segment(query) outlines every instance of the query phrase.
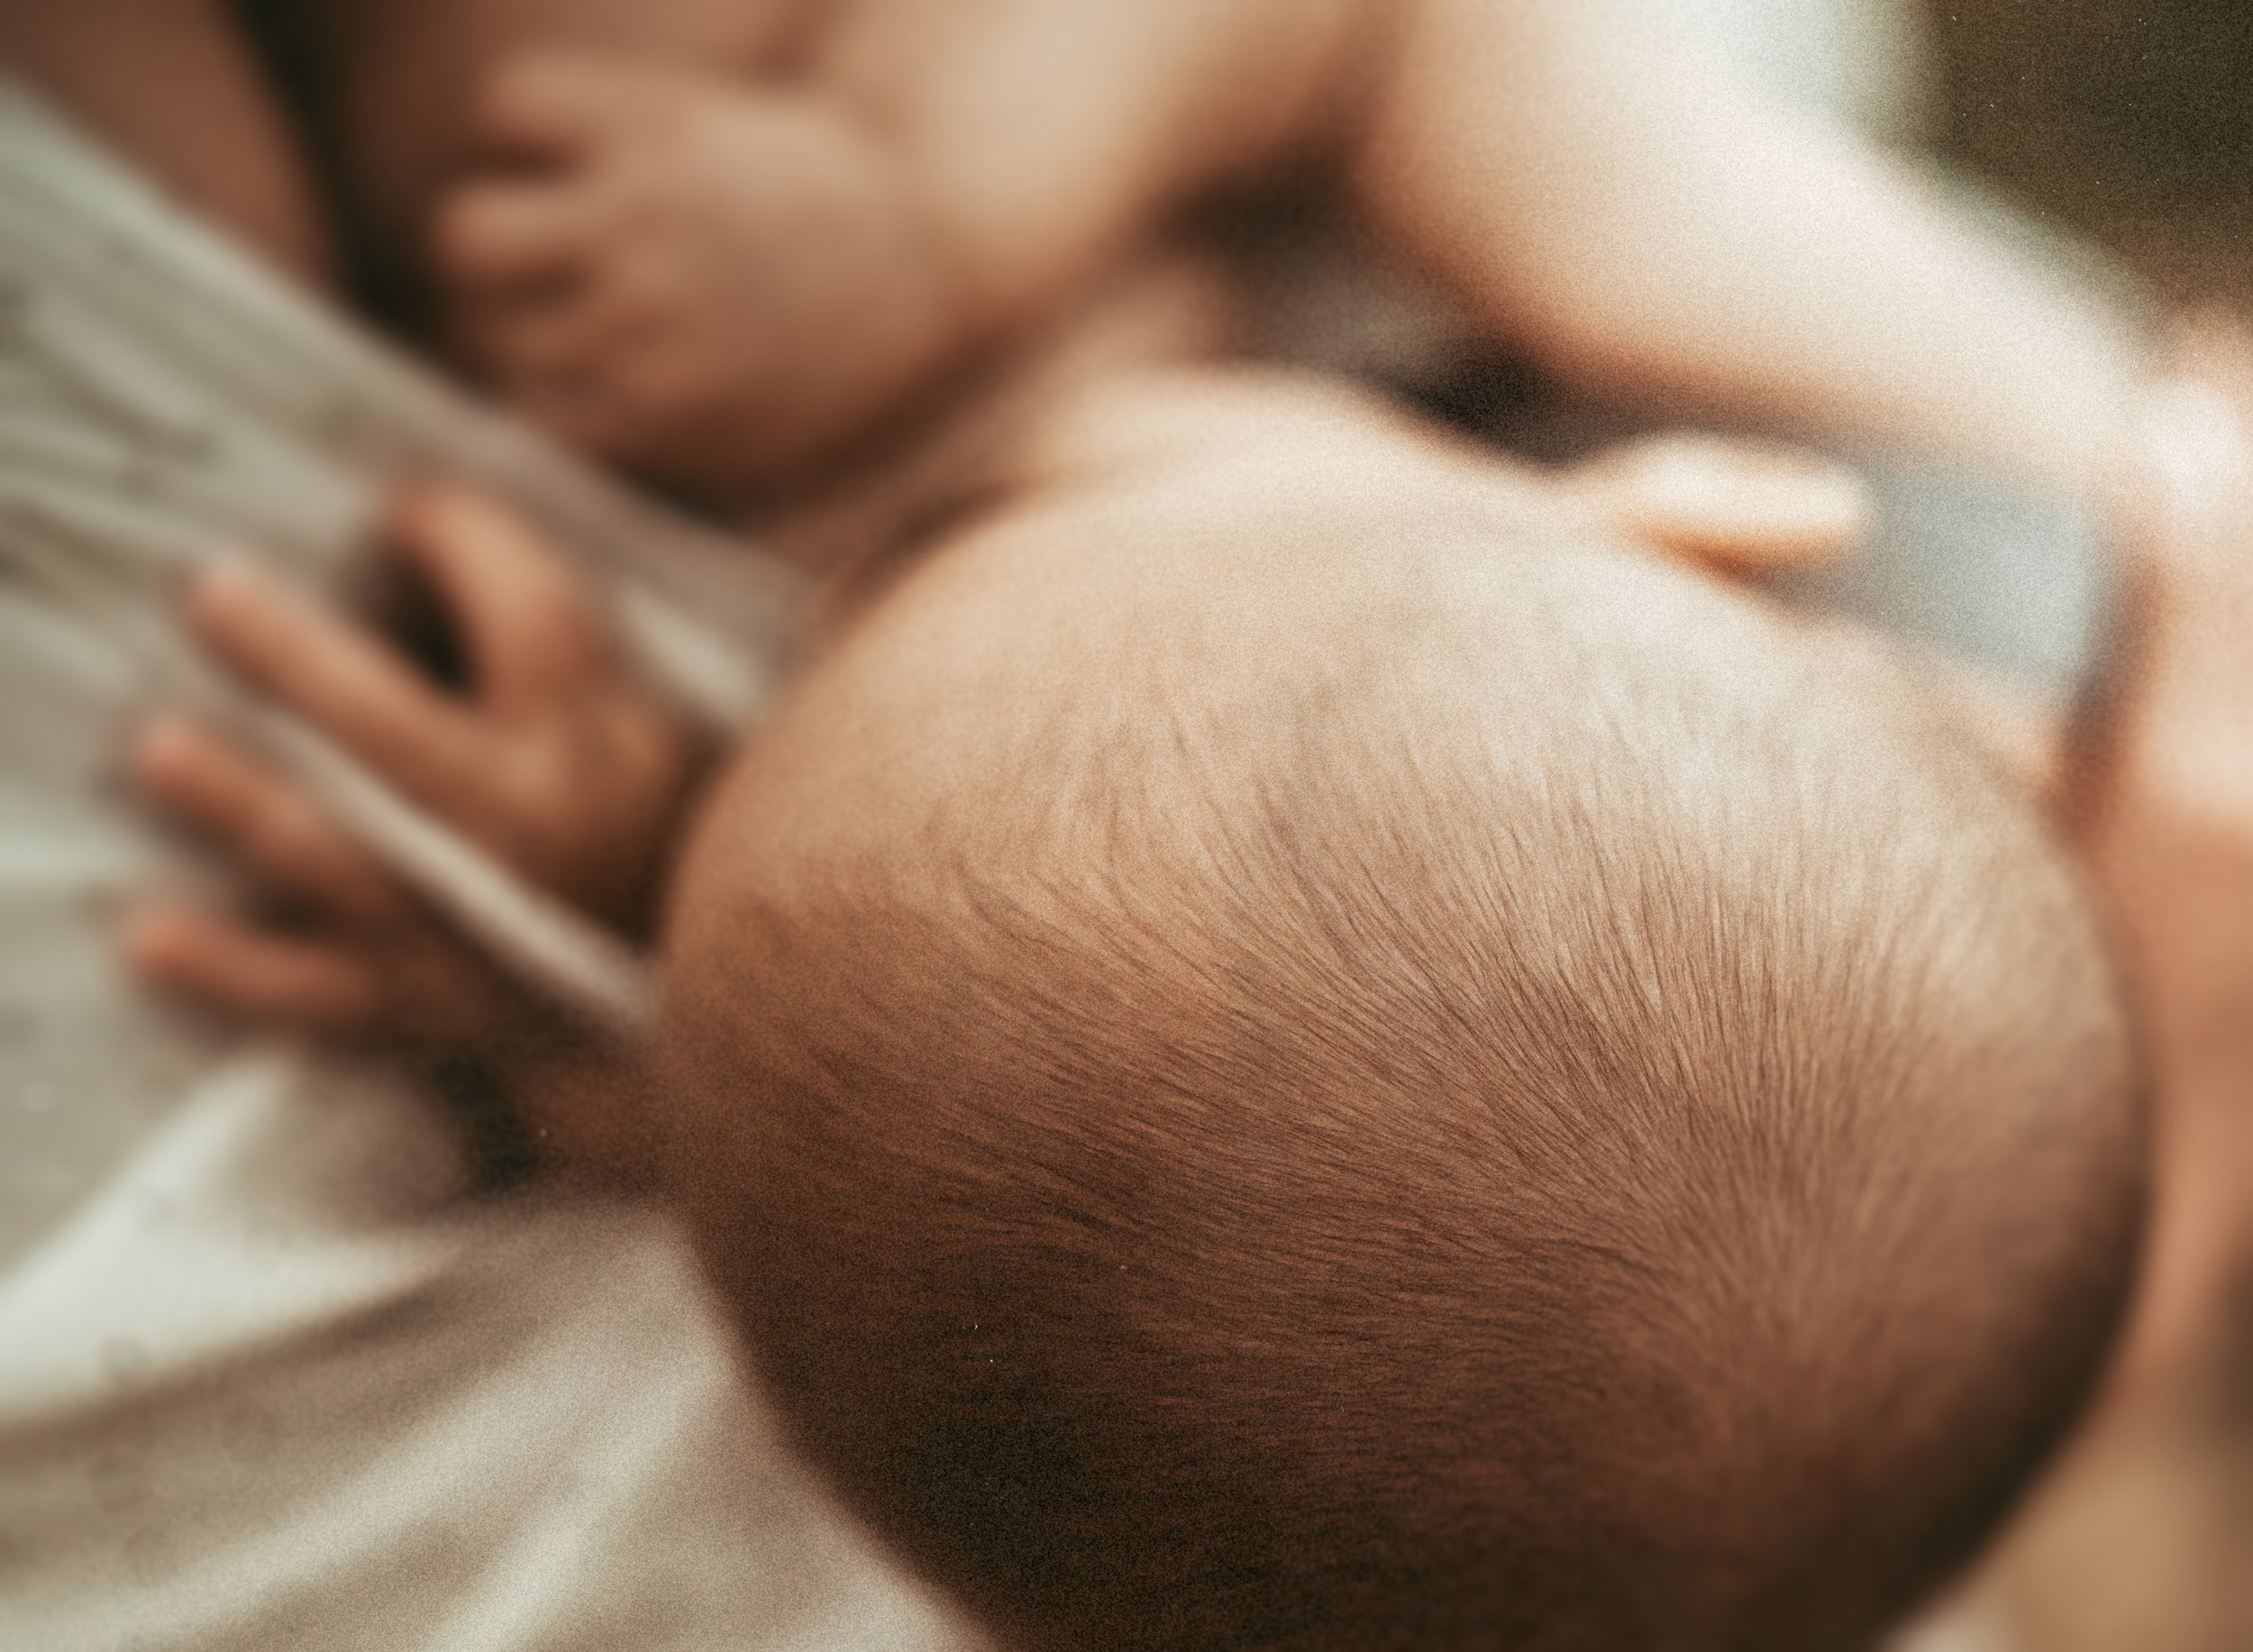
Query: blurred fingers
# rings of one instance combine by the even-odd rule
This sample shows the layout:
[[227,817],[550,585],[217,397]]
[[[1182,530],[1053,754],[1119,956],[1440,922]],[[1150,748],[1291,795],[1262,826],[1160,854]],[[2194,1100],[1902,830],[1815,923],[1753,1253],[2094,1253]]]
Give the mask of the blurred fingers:
[[551,162],[583,159],[599,149],[613,134],[643,114],[649,105],[650,78],[646,70],[581,55],[549,51],[531,53],[510,59],[491,74],[472,103],[474,136],[488,151],[499,158]]
[[166,716],[151,726],[135,744],[130,757],[132,776],[151,799],[178,819],[222,844],[263,881],[349,923],[372,928],[395,924],[404,911],[395,886],[384,869],[306,794],[240,749],[187,719]]
[[395,516],[395,536],[401,554],[439,594],[465,646],[477,692],[501,710],[549,702],[563,691],[581,686],[607,660],[603,631],[581,579],[553,544],[520,516],[481,493],[460,486],[434,485],[405,498]]
[[474,743],[461,713],[409,662],[360,625],[247,564],[226,562],[202,574],[190,588],[185,607],[190,626],[207,649],[237,674],[347,747],[388,780],[418,795],[446,794],[476,770]]
[[276,1025],[331,1037],[360,1036],[379,1027],[384,1009],[382,983],[372,961],[338,943],[282,936],[189,908],[160,907],[145,911],[129,920],[121,941],[128,965],[158,989],[208,1009],[261,1024]]
[[526,181],[477,184],[461,189],[443,202],[433,224],[433,253],[441,272],[470,294],[516,293],[556,288],[569,283],[599,250],[600,228],[586,191],[565,185]]
[[633,260],[624,260],[564,291],[485,306],[468,318],[466,342],[469,353],[485,365],[505,401],[569,445],[624,463],[640,459],[663,409],[649,394],[661,365],[678,349],[680,306],[670,301],[661,278]]

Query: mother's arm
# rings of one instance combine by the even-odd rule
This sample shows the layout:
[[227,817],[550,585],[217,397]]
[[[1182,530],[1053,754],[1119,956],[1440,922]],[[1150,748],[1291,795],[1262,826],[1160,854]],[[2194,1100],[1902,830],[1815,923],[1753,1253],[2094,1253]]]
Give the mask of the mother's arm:
[[2088,497],[2119,448],[2139,351],[2120,321],[1955,213],[1904,168],[1837,126],[1788,106],[1752,84],[1692,31],[1666,29],[1637,0],[1401,0],[1394,55],[1368,105],[1354,176],[1365,212],[1494,328],[1583,389],[1790,430],[1884,443],[2029,482],[2067,497]]
[[2142,439],[2152,484],[2137,563],[2133,632],[2123,649],[2116,698],[2066,781],[2087,850],[2113,917],[2145,1028],[2157,1092],[2157,1201],[2140,1309],[2125,1362],[2130,1382],[2197,1351],[2253,1241],[2253,344],[2213,333],[2187,350],[2185,385],[2160,399]]
[[0,0],[0,70],[26,79],[286,269],[316,285],[327,281],[332,269],[330,252],[295,141],[231,8],[219,0]]

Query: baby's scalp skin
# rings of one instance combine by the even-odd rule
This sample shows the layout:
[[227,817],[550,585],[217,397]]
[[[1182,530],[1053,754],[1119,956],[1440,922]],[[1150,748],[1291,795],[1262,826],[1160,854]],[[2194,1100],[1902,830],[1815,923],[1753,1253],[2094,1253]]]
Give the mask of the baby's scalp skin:
[[1886,670],[1694,581],[1573,541],[1544,507],[1340,409],[1273,403],[1256,444],[1258,399],[1209,398],[1174,428],[1148,395],[1113,405],[1143,465],[963,535],[878,605],[745,753],[699,832],[673,903],[667,1005],[684,1083],[670,1149],[708,1257],[808,1447],[908,1555],[1033,1645],[1853,1645],[1968,1554],[2075,1410],[2124,1299],[2140,1209],[2139,1095],[2113,981],[2077,883],[2029,809]]

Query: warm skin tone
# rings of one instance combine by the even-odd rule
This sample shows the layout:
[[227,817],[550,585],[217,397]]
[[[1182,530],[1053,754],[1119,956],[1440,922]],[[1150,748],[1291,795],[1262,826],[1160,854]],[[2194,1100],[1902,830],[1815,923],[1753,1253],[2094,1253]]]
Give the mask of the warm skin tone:
[[[392,782],[533,881],[631,936],[645,936],[693,772],[695,746],[686,727],[621,665],[583,589],[550,549],[511,515],[460,489],[431,488],[402,505],[392,537],[397,561],[435,595],[461,648],[464,680],[442,689],[382,638],[245,563],[219,566],[189,589],[183,617],[205,649],[247,683],[324,728]],[[258,756],[188,717],[164,715],[149,726],[129,753],[132,780],[170,819],[236,859],[265,899],[256,918],[167,903],[134,914],[121,938],[130,963],[157,986],[228,1017],[455,1066],[473,1062],[521,1094],[573,1094],[594,1049],[452,934],[352,835]]]
[[[2253,462],[2246,447],[2212,446],[2212,434],[2171,426],[2153,434],[2171,448],[2178,482],[2168,503],[2154,502],[2138,544],[2135,622],[2119,689],[2085,754],[2071,808],[2112,913],[2144,1016],[2158,1083],[2160,1204],[2123,1388],[2203,1346],[2253,1235],[2247,1172],[2253,1160],[2253,951],[2244,915],[2253,910],[2253,793],[2246,756],[2253,748]],[[2187,340],[2182,365],[2226,397],[2239,434],[2253,427],[2253,346],[2240,331],[2215,326]]]
[[[2241,1228],[2242,1091],[2253,1060],[2239,1030],[2253,1023],[2253,958],[2233,917],[2253,901],[2253,810],[2235,781],[2253,687],[2239,639],[2253,622],[2253,571],[2231,550],[2253,532],[2253,488],[2221,494],[2211,530],[2157,532],[2148,540],[2147,643],[2108,722],[2107,761],[2071,768],[2062,796],[2114,909],[2164,1082],[2161,1152],[2166,1187],[2136,1361],[2161,1364],[2195,1334]],[[573,822],[573,842],[547,840],[531,871],[570,890],[587,887],[557,869],[603,863],[652,866],[662,853],[680,773],[643,698],[580,630],[585,611],[535,543],[490,514],[459,505],[423,516],[421,560],[452,602],[484,580],[517,619],[491,641],[497,677],[522,684],[507,710],[434,692],[338,620],[311,620],[293,597],[236,575],[204,587],[190,602],[206,642],[443,817],[504,853],[523,853],[524,830]],[[351,842],[278,780],[210,736],[169,722],[151,731],[136,767],[156,799],[218,839],[295,899],[296,920],[286,934],[181,911],[150,915],[130,937],[137,959],[160,984],[222,1009],[333,1036],[395,1040],[449,1055],[525,1043],[489,1015],[515,1000],[461,984],[483,977]],[[1373,486],[1474,484],[1511,506],[1647,534],[1652,505],[1607,466],[1549,479],[1370,429],[1317,398],[1162,381],[1057,405],[1034,452],[1012,455],[1008,470],[1045,479],[999,520],[1063,523],[1059,541],[1079,543],[1071,501],[1124,485],[1160,487],[1195,512],[1200,452],[1268,452],[1279,474],[1361,474]],[[611,749],[623,730],[647,754],[645,788],[620,790],[615,766],[568,759]],[[1813,534],[1751,546],[1738,560],[1803,553]],[[588,1111],[605,1153],[616,1147],[617,1119],[607,1102]],[[443,775],[402,753],[452,749],[461,760]],[[501,794],[482,777],[535,774],[540,783]],[[1693,524],[1674,543],[1711,544],[1711,525]],[[543,1124],[570,1141],[570,1112]],[[444,581],[449,561],[483,569]],[[365,668],[335,671],[333,662],[365,657]],[[1403,469],[1382,456],[1423,453]]]
[[[632,936],[643,935],[689,792],[691,739],[619,665],[586,598],[557,557],[510,514],[454,488],[430,488],[402,505],[391,539],[397,561],[431,593],[464,646],[466,681],[442,689],[379,636],[243,563],[220,566],[190,587],[183,615],[205,648],[247,682],[319,726],[415,800],[538,883]],[[133,750],[132,777],[167,815],[230,853],[279,905],[280,921],[167,905],[138,915],[124,936],[131,960],[157,985],[234,1018],[452,1061],[538,1054],[543,1082],[553,1079],[553,1025],[440,926],[343,827],[256,756],[184,717],[161,716]],[[1545,475],[1398,436],[1371,451],[1396,455],[1378,474],[1489,495],[1512,512],[1537,511],[1568,530],[1615,531],[1716,565],[1783,567],[1838,552],[1858,530],[1858,496],[1839,474],[1764,450],[1701,443],[1628,449],[1575,471]],[[1002,516],[1044,521],[1126,478],[1167,489],[1206,439],[1255,456],[1263,445],[1287,466],[1357,465],[1365,444],[1356,408],[1274,391],[1230,392],[1220,380],[1178,399],[1155,387],[1057,403],[1035,443],[992,460],[998,472],[1041,477]],[[1187,509],[1201,497],[1193,472],[1183,477]]]
[[[260,7],[320,107],[341,219],[363,246],[424,249],[401,270],[430,319],[526,411],[616,461],[727,495],[764,487],[884,427],[968,359],[1073,297],[1190,200],[1303,160],[1318,165],[1400,255],[1437,273],[1483,323],[1574,384],[1669,406],[1910,445],[2108,503],[2131,369],[2115,327],[1957,224],[1878,159],[1649,35],[1635,7],[1378,0],[1102,0],[1091,5],[877,0],[834,7],[662,0],[634,7],[478,4]],[[223,102],[213,141],[241,161],[266,149],[278,119],[209,0],[106,0],[94,8],[0,5],[0,54],[25,63],[129,138],[152,139]],[[318,234],[286,210],[296,182],[268,156],[242,176],[269,179],[246,204],[225,168],[151,143],[158,162],[303,269]],[[145,31],[162,27],[227,68],[152,100],[132,78]]]
[[[2091,1120],[2130,1111],[2121,1021],[2085,902],[2016,903],[2060,858],[1995,778],[1923,716],[1894,744],[1884,709],[1908,696],[1874,644],[1673,575],[1589,593],[1585,677],[1549,675],[1579,656],[1550,581],[1582,563],[1544,491],[1317,392],[1182,379],[1117,388],[1068,417],[1109,462],[953,536],[864,613],[734,763],[682,865],[669,930],[667,1023],[683,1081],[658,1125],[718,1282],[818,1459],[917,1561],[1005,1623],[1075,1621],[1090,1645],[1237,1645],[1199,1612],[1195,1531],[1240,1533],[1230,1576],[1289,1576],[1288,1555],[1330,1551],[1277,1510],[1377,1506],[1386,1463],[1487,1459],[1409,1398],[1410,1366],[1491,1398],[1417,1264],[1510,1220],[1423,1221],[1465,1182],[1562,1193],[1573,1238],[1633,1249],[1619,1225],[1589,1214],[1622,1174],[1528,1163],[1528,1144],[1619,1115],[1605,1057],[1662,1072],[1692,1116],[1712,1119],[1789,1089],[1698,1066],[1690,1013],[1652,1027],[1631,1005],[1748,1004],[1710,1013],[1747,1072],[1827,1072],[1784,1116],[1835,1119],[1874,1095],[1892,1144],[1833,1132],[1794,1163],[1817,1182],[1872,1173],[1898,1191],[1959,1177],[1965,1226],[1911,1221],[1952,1280],[1978,1276],[1957,1337],[1934,1297],[1917,1298],[1907,1369],[2061,1374],[2087,1364],[2014,1344],[1993,1306],[2039,1299],[1956,1261],[2102,1246],[2117,1289],[2130,1246],[2119,1201],[2019,1203]],[[1706,1247],[1731,1221],[1709,1211],[1646,1253],[1691,1260],[1661,1294],[1701,1328],[1727,1320],[1681,1305],[1725,1279],[1783,1321],[1873,1322],[1844,1304],[1927,1276],[1884,1243],[1892,1200],[1801,1193],[1814,1207],[1857,1210],[1851,1265],[1771,1279]],[[1742,889],[1780,890],[1778,935],[1822,935],[1775,997],[1730,984],[1794,949],[1755,922],[1707,952],[1686,929],[1637,953],[1637,913],[1756,909]],[[1555,1021],[1509,986],[1526,954],[1649,961],[1618,1000],[1591,986]],[[1824,1409],[1866,1444],[1906,1402],[1861,1405],[1847,1380],[1785,1384],[1784,1415]],[[1432,1557],[1420,1602],[1448,1598],[1450,1522],[1404,1514],[1385,1551]],[[1556,1637],[1555,1644],[1821,1645],[1823,1638],[1701,1633],[1682,1593],[1671,1636]],[[1669,807],[1635,788],[1644,766],[1735,801],[1669,835]],[[1921,899],[1860,904],[1845,891],[1919,843]],[[1941,1145],[1973,1117],[2032,1121],[1983,1162]],[[1452,753],[1538,773],[1523,793],[1455,787]],[[1639,1164],[1680,1164],[1659,1109],[1628,1113]],[[1727,1337],[1723,1389],[1793,1366]],[[1765,1150],[1735,1142],[1709,1166],[1723,1186],[1759,1186]],[[2130,1186],[2142,1159],[2115,1121],[2088,1160]],[[1249,1498],[1185,1489],[1240,1442]],[[1592,1053],[1547,1083],[1491,1050]],[[1990,953],[1991,890],[2009,890],[2019,963]],[[1785,852],[1742,882],[1697,872],[1765,842]],[[1586,1330],[1610,1293],[1575,1277],[1559,1317]],[[1524,1258],[1471,1270],[1466,1299],[1494,1302]],[[1732,710],[1711,742],[1690,704],[1701,681]],[[1548,1343],[1537,1311],[1507,1357],[1538,1369]],[[1756,1451],[1719,1469],[1739,1511],[1782,1503],[1734,1479]],[[2030,1052],[1940,1073],[1943,1049]],[[1613,1421],[1630,1438],[1668,1410],[1627,1401]],[[1159,1420],[1205,1410],[1223,1420],[1192,1441]],[[1778,753],[1820,727],[1844,737],[1798,762]],[[1436,1106],[1448,1119],[1406,1147],[1391,1133]],[[1342,1629],[1274,1645],[1394,1645]],[[1821,820],[1776,830],[1807,795],[1830,799]],[[1567,1491],[1562,1474],[1547,1529],[1576,1531]],[[1946,1009],[1911,1029],[1897,1006],[1922,997]],[[1643,1459],[1655,1479],[1686,1449],[1674,1438]],[[1749,1230],[1812,1237],[1784,1209]],[[1884,990],[1846,960],[1896,960]],[[1491,1402],[1535,1438],[1537,1407]],[[1935,762],[1967,781],[1922,791]],[[1774,671],[1795,687],[1756,712]]]
[[0,3],[0,65],[65,96],[81,115],[149,165],[160,177],[288,271],[309,280],[324,282],[333,271],[332,251],[322,232],[303,155],[244,36],[219,23],[216,7],[175,0],[114,0],[99,6],[50,5],[33,0]]
[[[1376,580],[1363,570],[1396,535],[1478,534],[1570,544],[1602,489],[1595,478],[1536,478],[1388,418],[1367,404],[1306,385],[1203,374],[1117,380],[1054,406],[1025,467],[1048,480],[925,548],[916,566],[841,627],[770,729],[753,736],[703,816],[697,844],[672,891],[667,1005],[738,982],[725,921],[744,878],[762,890],[854,863],[857,851],[882,864],[945,844],[917,836],[914,824],[933,795],[984,797],[1006,817],[1055,795],[1010,759],[1045,739],[1085,731],[1074,709],[1092,693],[1135,724],[1163,719],[1169,680],[1221,698],[1295,672],[1339,641],[1337,620]],[[566,1094],[549,1082],[556,1070],[507,1072],[526,1120],[567,1166],[654,1177],[693,1213],[725,1291],[734,1246],[758,1232],[739,1167],[761,1135],[758,1109],[678,1101],[646,1072],[623,1072],[605,1089],[583,1060],[563,1071],[581,1087]],[[1772,621],[1726,634],[1729,649],[1752,642],[1819,652],[1852,677],[1857,641]],[[1152,625],[1128,592],[1162,580],[1181,623]],[[836,974],[810,973],[796,999],[787,970],[771,984],[794,1009]],[[521,1040],[504,1025],[487,1028],[471,1048],[509,1047]],[[350,913],[335,913],[328,944],[351,949]],[[848,993],[833,1009],[849,1026],[857,1003]],[[1106,626],[1107,599],[1135,619]]]
[[[1382,31],[1345,0],[1318,13],[1180,4],[1070,9],[1113,31],[1027,50],[1055,7],[873,4],[829,11],[835,30],[811,27],[798,6],[670,0],[634,7],[481,4],[270,7],[337,90],[336,214],[391,242],[427,246],[452,332],[525,406],[627,461],[733,485],[851,441],[1023,313],[1057,306],[1179,201],[1297,151],[1327,151],[1343,183],[1405,253],[1441,273],[1493,327],[1578,382],[1741,416],[1913,442],[2111,504],[2130,379],[2113,328],[1964,233],[1869,155],[1645,50],[1625,7],[1502,8],[1450,0],[1388,8]],[[2235,1224],[2239,1027],[2246,967],[2213,927],[2244,878],[2247,813],[2223,794],[2232,762],[2178,754],[2229,737],[2232,663],[2212,626],[2234,570],[2163,566],[2153,604],[2181,666],[2121,726],[2136,730],[2093,849],[2122,889],[2121,927],[2145,976],[2181,1123],[2167,1154],[2187,1191],[2159,1243],[2155,1324],[2189,1324]],[[226,17],[206,0],[0,1],[0,58],[32,71],[286,265],[318,278],[333,265],[284,114]],[[687,350],[691,321],[748,281],[773,307]],[[741,448],[667,455],[689,411],[725,404]],[[836,237],[767,239],[757,226],[819,215]],[[662,124],[612,117],[677,79]],[[899,248],[926,233],[940,237],[905,291]],[[827,248],[844,243],[868,255],[840,275]],[[880,308],[883,324],[846,325],[856,305]],[[753,151],[790,157],[788,169],[749,165]],[[774,196],[777,171],[815,196]]]

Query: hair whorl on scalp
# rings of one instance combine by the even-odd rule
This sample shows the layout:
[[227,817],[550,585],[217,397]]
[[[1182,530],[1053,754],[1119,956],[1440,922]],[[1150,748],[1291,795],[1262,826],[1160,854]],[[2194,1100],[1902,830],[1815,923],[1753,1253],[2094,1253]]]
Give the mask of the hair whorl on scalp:
[[1153,674],[1134,696],[1094,694],[999,757],[994,787],[937,797],[894,853],[844,855],[729,913],[749,963],[710,1009],[730,1096],[758,1115],[752,1244],[727,1264],[770,1376],[815,1456],[911,1557],[1028,1641],[1125,1647],[1822,1647],[1856,1641],[1968,1555],[2076,1409],[2121,1310],[2139,1213],[2134,1076],[2112,981],[2073,877],[2024,809],[1882,671],[1779,646],[1765,623],[1670,574],[1601,555],[1484,547],[1473,579],[1438,551],[1317,643],[1254,666]]

